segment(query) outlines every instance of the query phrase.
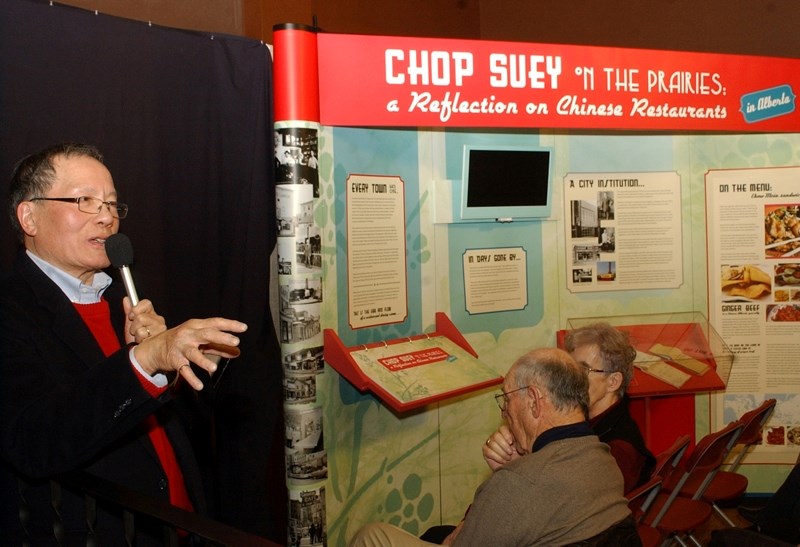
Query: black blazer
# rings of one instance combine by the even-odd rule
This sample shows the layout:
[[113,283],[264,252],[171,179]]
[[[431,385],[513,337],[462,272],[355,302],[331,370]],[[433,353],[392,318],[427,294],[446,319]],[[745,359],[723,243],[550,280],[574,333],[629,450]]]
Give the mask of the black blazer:
[[[67,297],[22,251],[18,256],[13,272],[0,282],[0,464],[0,538],[17,538],[19,533],[19,478],[23,480],[22,493],[31,510],[30,533],[37,539],[32,546],[51,544],[43,538],[52,535],[53,514],[47,478],[79,469],[168,501],[168,484],[154,449],[140,424],[145,417],[154,413],[165,428],[184,474],[189,495],[197,512],[206,511],[200,474],[187,436],[171,407],[171,395],[168,390],[156,400],[145,391],[130,363],[123,335],[124,315],[121,301],[124,293],[120,283],[112,283],[103,296],[110,304],[112,318],[122,349],[107,358]],[[84,500],[77,496],[64,492],[63,515],[69,538],[67,544],[85,544]],[[123,545],[121,519],[102,510],[96,522],[102,545]],[[139,535],[137,545],[147,545],[146,538]]]

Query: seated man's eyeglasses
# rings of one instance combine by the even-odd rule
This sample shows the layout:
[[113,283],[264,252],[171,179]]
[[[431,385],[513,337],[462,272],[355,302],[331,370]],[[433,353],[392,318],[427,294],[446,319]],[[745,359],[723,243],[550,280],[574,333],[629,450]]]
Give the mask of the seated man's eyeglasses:
[[80,211],[89,214],[97,214],[101,212],[103,206],[106,206],[113,217],[123,219],[127,216],[128,210],[128,205],[114,201],[104,201],[98,198],[87,196],[81,196],[77,197],[66,197],[62,198],[50,197],[33,197],[27,201],[54,201],[70,203],[76,203]]
[[531,386],[523,386],[523,387],[507,392],[502,391],[498,394],[494,396],[497,404],[501,411],[505,412],[509,401],[508,399],[508,395],[526,389]]

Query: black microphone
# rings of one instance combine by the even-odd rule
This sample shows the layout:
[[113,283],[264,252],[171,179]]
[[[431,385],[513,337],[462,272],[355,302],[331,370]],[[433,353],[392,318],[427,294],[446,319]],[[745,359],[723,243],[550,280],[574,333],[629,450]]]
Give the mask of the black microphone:
[[116,233],[107,238],[105,244],[105,249],[112,266],[119,269],[121,274],[126,291],[134,306],[138,304],[139,300],[129,267],[134,262],[134,254],[132,244],[129,238],[124,234],[120,233]]

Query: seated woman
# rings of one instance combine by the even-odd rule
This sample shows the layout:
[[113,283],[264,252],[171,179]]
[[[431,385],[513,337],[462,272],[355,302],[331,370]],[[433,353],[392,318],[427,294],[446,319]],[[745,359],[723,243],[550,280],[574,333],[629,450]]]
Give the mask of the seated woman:
[[[641,432],[629,412],[629,401],[625,394],[633,375],[633,362],[637,352],[629,343],[627,334],[606,323],[595,323],[568,332],[564,341],[565,348],[579,364],[583,366],[589,377],[589,423],[602,442],[608,445],[623,475],[626,493],[648,480],[655,463],[655,458],[645,445]],[[492,471],[519,457],[512,435],[504,423],[483,445],[483,456]]]

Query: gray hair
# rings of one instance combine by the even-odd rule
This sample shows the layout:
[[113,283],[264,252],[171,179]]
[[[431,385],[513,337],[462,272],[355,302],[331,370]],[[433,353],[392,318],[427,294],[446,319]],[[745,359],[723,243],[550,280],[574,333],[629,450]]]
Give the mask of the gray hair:
[[596,345],[603,364],[603,370],[610,372],[620,372],[623,378],[619,389],[619,396],[624,395],[634,375],[633,362],[636,356],[636,351],[630,343],[628,333],[619,330],[607,323],[599,322],[577,328],[567,333],[564,341],[565,349],[571,353],[578,347],[588,345]]
[[578,408],[582,411],[584,416],[588,416],[589,400],[588,390],[589,388],[588,377],[569,354],[562,350],[551,348],[544,348],[531,351],[518,358],[512,367],[514,380],[519,388],[535,385],[546,392],[556,410],[563,412]]

